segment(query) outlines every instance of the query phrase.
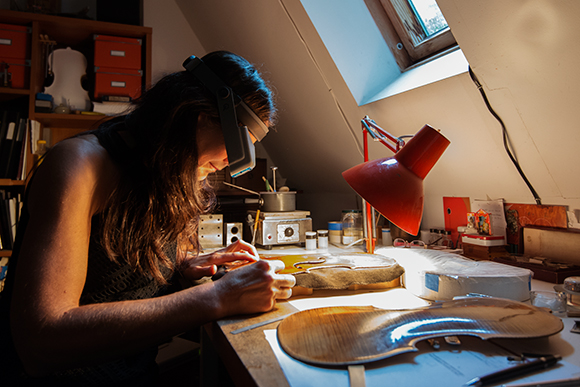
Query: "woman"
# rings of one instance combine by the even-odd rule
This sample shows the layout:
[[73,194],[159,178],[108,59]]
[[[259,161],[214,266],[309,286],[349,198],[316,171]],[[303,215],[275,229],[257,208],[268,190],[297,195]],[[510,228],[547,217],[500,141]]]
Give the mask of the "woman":
[[[12,362],[8,368],[18,378],[31,382],[86,385],[138,384],[152,377],[157,345],[175,335],[210,321],[237,314],[263,312],[272,309],[277,298],[289,298],[294,277],[274,274],[284,265],[259,260],[254,246],[239,242],[213,254],[197,256],[197,229],[199,215],[211,210],[215,197],[205,181],[207,175],[228,165],[215,98],[195,77],[185,71],[166,76],[140,98],[130,114],[107,121],[96,130],[58,143],[46,156],[29,183],[2,303],[3,321],[3,352]],[[275,110],[270,91],[255,69],[243,58],[227,52],[214,52],[202,59],[268,126],[273,124]],[[240,260],[255,262],[228,273],[218,280],[172,292],[178,277],[195,280],[215,274],[217,265]],[[196,250],[188,255],[183,247],[192,243]],[[13,343],[13,353],[7,353],[6,341]]]

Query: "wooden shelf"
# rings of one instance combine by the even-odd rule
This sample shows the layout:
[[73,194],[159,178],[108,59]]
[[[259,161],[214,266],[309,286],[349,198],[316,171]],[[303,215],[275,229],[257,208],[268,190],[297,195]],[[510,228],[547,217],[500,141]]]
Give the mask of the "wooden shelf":
[[39,122],[44,126],[50,127],[88,129],[99,124],[102,120],[106,120],[110,117],[103,115],[68,114],[46,113],[35,113],[34,119]]
[[22,180],[1,179],[0,179],[0,185],[1,187],[10,186],[24,186],[25,184],[26,183]]
[[4,96],[10,96],[19,97],[25,95],[29,95],[30,91],[29,89],[21,89],[5,87],[0,87],[0,93],[4,99]]
[[[87,79],[91,81],[91,73],[93,68],[94,44],[94,35],[106,35],[140,39],[142,51],[141,59],[142,79],[142,86],[144,90],[150,86],[151,74],[152,29],[148,27],[129,25],[75,18],[6,10],[2,9],[0,13],[0,23],[17,25],[29,27],[30,33],[30,49],[27,59],[31,62],[26,77],[27,89],[17,89],[6,87],[0,87],[0,106],[8,110],[22,107],[28,110],[28,118],[39,122],[42,130],[50,127],[51,146],[57,142],[84,131],[96,128],[102,121],[111,118],[107,116],[97,115],[41,113],[35,111],[35,105],[36,93],[44,91],[45,77],[45,67],[43,49],[40,36],[45,34],[52,40],[56,41],[56,49],[69,47],[74,50],[81,52],[87,59]],[[26,185],[24,181],[5,179],[0,179],[0,188],[12,192],[22,192]],[[26,155],[28,172],[33,164],[33,156],[30,152]],[[8,250],[0,250],[0,257],[9,257],[12,252]]]

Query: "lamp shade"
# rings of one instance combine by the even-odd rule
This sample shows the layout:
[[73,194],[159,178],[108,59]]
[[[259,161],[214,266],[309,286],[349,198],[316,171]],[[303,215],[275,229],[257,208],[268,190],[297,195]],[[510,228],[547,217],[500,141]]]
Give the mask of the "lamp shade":
[[366,201],[394,224],[403,230],[413,235],[418,235],[423,212],[424,195],[423,190],[423,180],[435,164],[450,143],[440,132],[426,124],[404,147],[392,157],[369,161],[358,165],[343,172],[343,176],[349,185]]

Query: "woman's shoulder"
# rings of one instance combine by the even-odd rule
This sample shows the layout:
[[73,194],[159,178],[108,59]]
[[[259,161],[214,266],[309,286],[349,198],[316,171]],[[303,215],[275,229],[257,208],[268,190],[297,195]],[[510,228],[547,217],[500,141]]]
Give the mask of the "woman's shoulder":
[[[93,135],[85,135],[66,139],[56,144],[47,154],[43,162],[53,174],[62,174],[66,175],[70,173],[77,177],[86,176],[86,177],[97,176],[106,171],[112,173],[111,168],[114,168],[112,161],[108,153],[100,144],[97,138]],[[81,171],[81,176],[75,175]]]
[[72,197],[85,197],[89,194],[96,206],[100,207],[112,191],[118,180],[118,169],[111,159],[108,153],[100,144],[97,138],[93,135],[85,135],[67,139],[55,144],[45,156],[37,170],[31,185],[31,195],[35,191],[43,196],[53,196],[53,198],[65,196]]

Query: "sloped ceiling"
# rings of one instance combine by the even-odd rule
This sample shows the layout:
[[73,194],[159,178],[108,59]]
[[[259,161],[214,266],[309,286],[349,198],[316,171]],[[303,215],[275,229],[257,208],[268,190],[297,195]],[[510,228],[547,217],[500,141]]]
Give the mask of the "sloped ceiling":
[[[289,17],[282,1],[260,0],[251,2],[226,0],[198,1],[175,0],[207,52],[224,49],[237,53],[261,67],[261,71],[272,84],[276,92],[279,115],[277,130],[270,133],[262,143],[281,175],[287,178],[290,187],[308,192],[340,192],[349,194],[353,192],[342,178],[341,173],[353,165],[353,160],[363,161],[352,135],[332,94],[316,64]],[[299,0],[292,3],[299,4]]]
[[[580,103],[580,97],[577,89],[580,79],[576,66],[580,60],[580,46],[575,38],[580,34],[580,24],[577,19],[580,14],[580,2],[572,0],[554,1],[539,0],[511,1],[494,0],[477,2],[457,0],[437,0],[463,52],[489,95],[492,106],[499,109],[500,115],[505,114],[507,102],[515,108],[521,120],[520,128],[516,121],[508,122],[508,129],[515,141],[516,155],[520,154],[522,166],[533,176],[534,172],[546,168],[549,175],[549,183],[555,187],[551,192],[540,186],[545,197],[561,195],[565,199],[579,199],[580,193],[578,179],[570,176],[570,167],[580,163],[578,120],[576,112]],[[502,95],[509,96],[508,101]]]

